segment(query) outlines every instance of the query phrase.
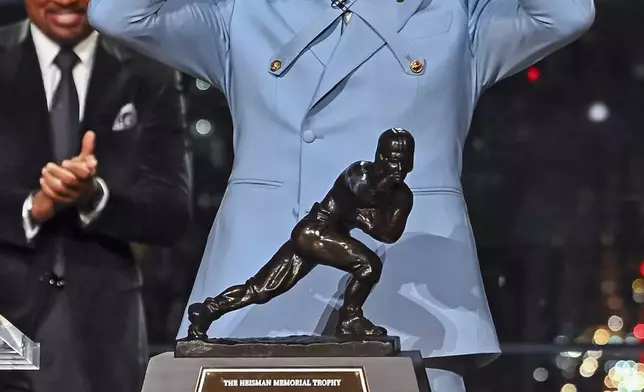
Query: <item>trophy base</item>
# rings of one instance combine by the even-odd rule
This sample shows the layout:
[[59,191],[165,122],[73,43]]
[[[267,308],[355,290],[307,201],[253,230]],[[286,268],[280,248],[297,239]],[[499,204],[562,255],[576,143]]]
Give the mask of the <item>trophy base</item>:
[[210,339],[205,341],[195,340],[180,340],[176,342],[174,358],[227,358],[264,357],[382,357],[395,356],[400,353],[400,340],[398,336],[369,337],[299,336],[290,336],[270,338]]
[[148,366],[142,392],[174,392],[178,391],[217,392],[233,391],[276,392],[282,391],[297,392],[428,392],[430,388],[420,352],[404,351],[395,356],[383,357],[364,357],[360,358],[340,357],[308,358],[304,357],[290,358],[174,358],[172,353],[165,353],[152,358]]

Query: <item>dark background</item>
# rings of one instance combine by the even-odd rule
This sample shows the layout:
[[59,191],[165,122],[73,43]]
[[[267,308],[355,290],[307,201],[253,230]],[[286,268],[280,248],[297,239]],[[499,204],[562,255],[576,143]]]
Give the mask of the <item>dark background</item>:
[[[644,365],[639,366],[644,330],[644,281],[640,281],[644,251],[644,50],[644,2],[636,0],[597,1],[597,19],[593,29],[580,40],[531,68],[495,86],[481,99],[466,148],[463,182],[477,241],[484,280],[504,353],[498,361],[468,378],[469,392],[613,391],[632,392],[644,390]],[[145,293],[151,343],[156,351],[168,350],[171,344],[232,164],[232,123],[223,97],[216,89],[184,76],[185,117],[194,158],[196,218],[181,245],[174,250],[154,249],[137,246],[146,280]],[[0,24],[23,18],[23,7],[0,0]]]

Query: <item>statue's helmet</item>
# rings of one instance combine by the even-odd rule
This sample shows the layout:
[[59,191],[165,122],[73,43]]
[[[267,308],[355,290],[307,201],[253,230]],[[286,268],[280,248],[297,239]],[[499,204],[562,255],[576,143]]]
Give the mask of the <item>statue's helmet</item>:
[[398,163],[400,170],[407,174],[413,170],[415,146],[415,141],[411,133],[404,129],[400,128],[392,128],[383,132],[379,138],[378,142],[376,159],[379,160],[393,163],[394,162]]

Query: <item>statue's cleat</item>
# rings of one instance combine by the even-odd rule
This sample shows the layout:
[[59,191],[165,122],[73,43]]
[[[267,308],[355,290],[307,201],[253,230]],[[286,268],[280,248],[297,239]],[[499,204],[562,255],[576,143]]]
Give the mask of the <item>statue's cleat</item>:
[[187,311],[189,320],[191,324],[188,330],[188,340],[204,340],[208,338],[207,333],[211,323],[212,317],[210,309],[203,303],[196,303],[189,306]]
[[362,316],[356,316],[340,321],[336,330],[336,336],[372,336],[376,337],[387,336],[387,330],[382,327],[374,325],[370,320]]
[[199,330],[199,329],[196,325],[192,324],[191,324],[188,329],[188,335],[186,339],[187,340],[207,340],[208,338],[207,334]]

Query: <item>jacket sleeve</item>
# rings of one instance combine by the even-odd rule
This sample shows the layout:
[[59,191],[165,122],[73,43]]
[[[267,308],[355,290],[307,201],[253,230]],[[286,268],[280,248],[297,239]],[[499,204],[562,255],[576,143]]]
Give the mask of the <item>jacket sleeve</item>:
[[171,80],[164,84],[154,80],[148,80],[139,99],[141,103],[140,118],[140,137],[136,145],[137,163],[133,168],[135,180],[133,184],[110,183],[108,179],[104,179],[109,193],[108,201],[98,216],[87,225],[83,225],[86,232],[99,234],[125,241],[161,246],[172,246],[182,237],[192,216],[191,201],[191,180],[189,158],[187,151],[185,134],[181,122],[178,91]]
[[521,70],[574,41],[588,30],[594,21],[595,11],[594,0],[469,0],[469,10],[470,16],[469,29],[472,42],[472,50],[475,57],[477,78],[481,87],[488,87],[496,82]]
[[173,68],[210,83],[225,86],[225,72],[229,48],[228,25],[234,0],[91,0],[88,10],[88,17],[91,25],[100,32],[117,40],[141,53]]
[[32,248],[34,245],[31,240],[38,232],[32,234],[31,238],[28,238],[29,231],[25,225],[24,213],[25,203],[31,194],[32,190],[24,189],[0,189],[0,243],[8,244],[13,246],[25,248]]

